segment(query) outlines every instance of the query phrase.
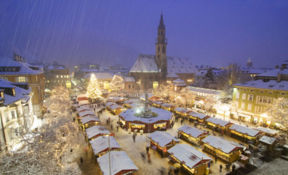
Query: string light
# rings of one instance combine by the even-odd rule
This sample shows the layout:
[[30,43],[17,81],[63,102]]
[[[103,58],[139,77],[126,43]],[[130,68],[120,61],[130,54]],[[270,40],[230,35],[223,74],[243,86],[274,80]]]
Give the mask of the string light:
[[88,97],[93,99],[100,98],[101,98],[102,93],[99,87],[99,84],[97,79],[95,75],[96,74],[91,74],[89,83],[87,89],[87,93],[86,93]]

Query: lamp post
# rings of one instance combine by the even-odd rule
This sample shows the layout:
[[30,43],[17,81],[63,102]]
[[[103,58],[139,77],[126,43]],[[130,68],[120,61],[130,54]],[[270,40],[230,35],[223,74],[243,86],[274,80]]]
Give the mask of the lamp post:
[[110,146],[110,135],[108,135],[108,154],[109,168],[109,175],[111,175],[111,164],[110,151],[111,151]]

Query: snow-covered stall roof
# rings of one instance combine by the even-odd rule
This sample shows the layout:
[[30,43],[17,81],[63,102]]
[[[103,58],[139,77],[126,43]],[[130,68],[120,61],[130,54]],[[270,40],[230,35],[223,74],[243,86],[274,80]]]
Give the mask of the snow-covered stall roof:
[[89,110],[90,110],[92,109],[88,106],[90,105],[84,105],[77,107],[76,110],[78,113],[81,112]]
[[200,119],[204,119],[207,115],[205,115],[205,114],[192,111],[193,112],[191,112],[188,114],[192,116]]
[[203,153],[197,150],[191,146],[187,144],[177,144],[168,150],[168,153],[172,154],[175,158],[179,160],[179,162],[183,162],[185,165],[191,169],[202,161],[210,161],[212,160],[210,157]]
[[219,125],[223,127],[224,127],[229,124],[231,123],[228,121],[227,121],[220,119],[211,117],[209,118],[205,121],[210,122],[214,124]]
[[41,74],[43,73],[43,69],[42,69],[38,66],[34,66],[29,64],[25,62],[22,62],[16,61],[11,58],[0,58],[0,68],[4,68],[4,71],[0,71],[0,75],[34,75]]
[[262,136],[259,140],[260,142],[270,145],[274,144],[274,143],[276,140],[276,138],[267,136]]
[[[102,136],[98,137],[90,141],[89,141],[93,150],[94,154],[97,155],[102,152],[106,150],[110,147],[110,149],[120,149],[120,146],[113,136]],[[109,137],[109,141],[108,140]],[[110,141],[110,143],[108,142]]]
[[150,55],[140,54],[137,59],[136,61],[130,70],[130,72],[159,72],[157,65],[155,61],[155,57],[154,55]]
[[196,128],[185,125],[183,126],[179,128],[178,127],[178,131],[181,131],[195,138],[196,138],[205,133],[206,133],[206,132]]
[[164,147],[173,141],[178,142],[178,139],[177,139],[168,133],[163,131],[156,131],[148,135],[148,139],[149,138],[153,141],[157,143],[159,146]]
[[[136,166],[124,151],[111,151],[110,154],[108,153],[98,158],[97,161],[103,174],[104,175],[110,175],[110,169],[111,171],[111,175],[115,175],[122,171],[135,171],[139,169]],[[110,161],[110,167],[109,164],[109,159]],[[109,157],[110,155],[110,159]]]
[[88,100],[82,100],[80,101],[79,102],[79,106],[90,104]]
[[116,108],[121,108],[123,107],[117,104],[114,104],[109,106],[112,110],[118,109]]
[[91,116],[95,116],[95,113],[94,112],[90,110],[85,110],[87,111],[83,111],[78,113],[79,117],[84,117],[90,115]]
[[109,130],[108,130],[103,126],[102,126],[96,125],[98,126],[93,126],[89,128],[86,129],[86,133],[89,140],[90,139],[94,137],[94,136],[101,135],[109,135],[111,134]]
[[133,114],[136,114],[136,110],[135,108],[131,109],[129,109],[121,113],[120,114],[119,116],[123,117],[124,120],[129,121],[136,121],[144,123],[154,123],[158,121],[166,121],[171,119],[172,117],[172,113],[168,111],[162,109],[156,108],[150,107],[152,108],[149,108],[152,112],[157,114],[157,116],[155,117],[146,118],[144,117],[138,117]]
[[81,120],[82,124],[85,124],[91,122],[100,122],[99,118],[98,118],[95,116],[93,117],[89,115],[90,116],[82,117]]
[[77,96],[77,101],[87,100],[88,98],[86,94],[81,94]]
[[230,128],[230,130],[233,130],[243,134],[247,134],[246,135],[254,137],[260,133],[260,131],[244,126],[239,125],[235,124],[233,124]]
[[251,80],[253,81],[249,81],[241,84],[236,84],[233,86],[244,87],[248,87],[264,89],[279,90],[288,91],[288,81],[282,81],[278,82],[277,80],[270,80],[266,82],[265,82],[262,80]]
[[168,103],[164,103],[162,104],[161,105],[161,106],[166,107],[172,107],[173,105]]
[[275,135],[279,133],[279,131],[273,129],[261,127],[257,127],[256,129],[264,133],[271,135]]
[[202,140],[205,143],[215,148],[220,150],[225,153],[229,153],[228,154],[234,150],[238,148],[243,148],[240,145],[234,142],[225,140],[225,139],[215,136],[209,135],[211,136],[208,136]]
[[184,108],[179,107],[175,108],[175,111],[183,113],[185,113],[189,112],[189,110],[185,108]]

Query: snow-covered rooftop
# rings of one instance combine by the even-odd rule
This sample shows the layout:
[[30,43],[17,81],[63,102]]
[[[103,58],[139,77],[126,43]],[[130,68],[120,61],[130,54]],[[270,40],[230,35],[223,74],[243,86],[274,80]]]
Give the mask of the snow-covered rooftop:
[[[180,58],[176,57],[169,57],[168,55],[167,60],[167,74],[173,77],[177,77],[175,75],[178,73],[195,73],[195,68],[191,62],[187,59]],[[137,59],[136,61],[130,70],[130,72],[160,72],[157,65],[155,61],[155,56],[153,55],[140,54]]]
[[98,126],[93,126],[89,128],[86,129],[86,133],[89,140],[90,139],[94,137],[94,136],[101,135],[109,135],[111,134],[109,130],[107,130],[104,126],[96,125]]
[[220,119],[212,117],[209,118],[205,121],[210,122],[214,124],[219,125],[223,127],[224,127],[230,123],[231,122]]
[[90,116],[95,116],[95,113],[93,111],[89,110],[86,110],[78,113],[79,117],[84,117],[89,115]]
[[[110,175],[110,169],[111,171],[111,175],[115,175],[122,171],[126,170],[127,171],[135,171],[139,169],[136,166],[124,151],[111,151],[110,154],[108,153],[98,158],[97,161],[103,174],[104,175]],[[110,163],[109,162],[110,159]],[[110,166],[108,165],[110,164]],[[110,158],[109,157],[110,155]]]
[[100,122],[99,118],[98,118],[95,116],[88,115],[90,116],[82,117],[81,120],[82,124],[85,124],[91,122]]
[[179,128],[178,127],[178,131],[181,131],[195,138],[196,138],[205,133],[206,132],[199,129],[185,125],[183,126]]
[[43,72],[43,71],[40,67],[31,65],[25,62],[22,62],[16,61],[11,58],[0,58],[0,66],[1,72],[0,70],[0,75],[33,75],[42,74]]
[[123,78],[125,82],[135,82],[135,81],[134,77],[128,76],[124,76]]
[[200,119],[204,119],[207,115],[205,115],[205,114],[192,111],[193,112],[191,112],[188,114],[192,116]]
[[[114,148],[118,149],[119,148],[120,150],[120,146],[113,136],[102,136],[98,137],[90,141],[89,141],[93,150],[94,154],[97,155],[103,151],[108,149],[110,146],[110,149],[116,149]],[[109,137],[109,141],[108,140]],[[110,141],[110,143],[108,142]]]
[[175,111],[183,113],[185,113],[189,112],[189,110],[185,108],[184,108],[179,107],[175,108]]
[[135,108],[131,109],[129,109],[119,114],[121,115],[118,115],[122,117],[127,121],[136,121],[144,123],[154,123],[158,121],[166,121],[171,119],[172,117],[172,113],[168,111],[162,109],[156,108],[151,107],[150,110],[155,113],[158,114],[156,117],[148,117],[150,118],[138,117],[133,114],[136,114],[136,110]]
[[266,144],[271,145],[276,141],[276,138],[267,136],[263,136],[258,140],[261,142]]
[[262,88],[260,89],[264,89],[279,90],[288,91],[288,81],[281,81],[279,82],[275,80],[270,80],[266,82],[265,82],[262,80],[251,80],[253,81],[249,81],[241,84],[234,84],[234,86],[247,87],[258,88],[258,89]]
[[177,144],[168,150],[168,153],[172,154],[175,158],[179,160],[179,162],[182,162],[191,169],[202,161],[210,161],[212,160],[210,157],[203,153],[197,150],[191,146],[187,144]]
[[264,133],[271,134],[269,135],[274,135],[279,133],[279,131],[273,129],[262,127],[257,127],[256,129]]
[[113,104],[109,106],[112,110],[119,109],[117,108],[121,108],[123,107],[117,104]]
[[[88,105],[83,105],[76,108],[76,111],[79,113],[79,112],[86,111],[86,110],[91,110],[91,108]],[[77,105],[78,106],[78,105]]]
[[80,101],[79,102],[80,107],[82,105],[86,105],[91,103],[87,100],[82,100]]
[[194,92],[206,94],[215,95],[219,95],[223,92],[221,90],[217,90],[205,88],[196,87],[192,86],[188,86],[187,89],[188,90]]
[[237,148],[243,148],[240,145],[234,142],[228,141],[222,138],[215,136],[209,135],[211,136],[208,136],[202,140],[205,143],[215,148],[220,150],[225,153],[229,153],[228,154]]
[[109,72],[97,72],[95,73],[90,73],[85,75],[84,78],[90,78],[91,74],[94,74],[97,79],[100,80],[105,80],[109,79],[107,80],[111,79],[112,81],[113,75],[113,74]]
[[177,139],[168,133],[163,131],[156,131],[148,135],[148,139],[149,138],[158,144],[159,146],[164,147],[173,141],[178,142],[178,139]]
[[235,124],[233,124],[230,128],[230,130],[233,130],[238,132],[241,133],[248,135],[253,137],[259,134],[260,132],[260,131],[244,126],[239,125]]

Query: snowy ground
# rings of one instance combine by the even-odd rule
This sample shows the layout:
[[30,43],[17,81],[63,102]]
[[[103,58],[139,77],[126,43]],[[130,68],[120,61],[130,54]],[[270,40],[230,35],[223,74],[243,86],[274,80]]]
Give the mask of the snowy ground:
[[285,160],[280,158],[278,158],[269,163],[265,163],[260,167],[254,171],[248,174],[249,175],[287,175],[288,173],[288,161]]

